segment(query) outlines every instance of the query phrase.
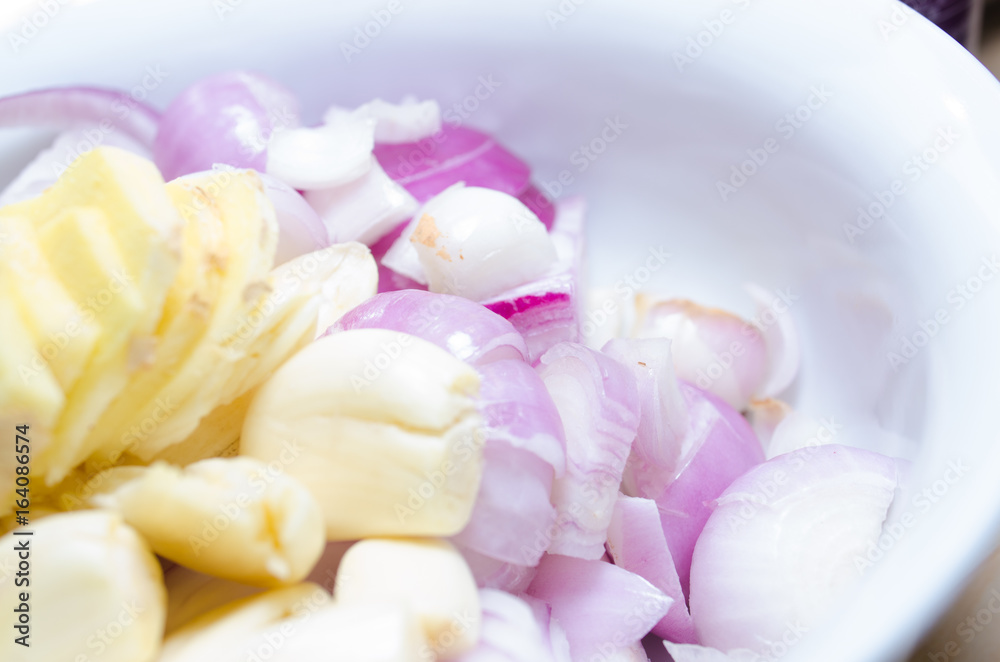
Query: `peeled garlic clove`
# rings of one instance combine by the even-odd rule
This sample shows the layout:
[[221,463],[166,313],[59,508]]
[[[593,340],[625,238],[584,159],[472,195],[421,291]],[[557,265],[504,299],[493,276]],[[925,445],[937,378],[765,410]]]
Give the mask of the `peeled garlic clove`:
[[557,256],[555,246],[545,227],[533,212],[515,197],[495,190],[458,184],[451,187],[427,201],[416,213],[410,225],[386,256],[385,264],[394,268],[394,259],[415,251],[430,291],[457,295],[477,301],[482,301],[529,282],[543,274],[556,264]]
[[328,593],[313,584],[298,585],[270,591],[214,610],[196,619],[167,638],[159,662],[243,662],[258,660],[273,662],[302,662],[306,660],[323,660],[327,662],[417,662],[420,649],[426,646],[414,617],[403,608],[384,604],[373,606],[342,606],[332,604]]
[[191,621],[217,608],[260,593],[263,589],[249,585],[231,581],[193,571],[179,564],[164,572],[164,580],[167,591],[167,615],[164,635],[168,636]]
[[331,118],[331,122],[315,128],[294,128],[275,132],[268,143],[266,173],[297,189],[310,190],[329,188],[349,182],[363,175],[375,161],[372,155],[376,120],[368,118],[345,115]]
[[481,421],[473,395],[478,394],[479,376],[471,367],[433,344],[407,334],[378,329],[358,329],[319,338],[287,361],[260,389],[250,407],[242,430],[240,453],[269,462],[279,461],[293,449],[299,457],[285,465],[285,472],[301,481],[313,493],[324,512],[328,540],[350,540],[379,535],[449,536],[459,532],[469,520],[483,470]]
[[440,540],[398,539],[372,539],[359,541],[349,549],[341,561],[337,575],[335,598],[338,604],[403,604],[418,617],[431,648],[438,659],[450,659],[474,647],[479,639],[481,616],[477,586],[470,570],[461,554],[448,542]]
[[[199,572],[254,585],[273,586],[295,582],[305,578],[321,554],[325,543],[321,510],[309,492],[296,481],[283,473],[280,464],[267,465],[250,457],[204,459],[182,469],[163,463],[156,463],[123,484],[113,478],[120,471],[136,472],[136,466],[108,470],[110,489],[96,494],[90,500],[94,505],[116,511],[144,536],[156,553]],[[297,452],[293,449],[281,457],[287,463],[297,462]]]
[[641,338],[665,337],[671,339],[676,376],[720,397],[736,410],[743,411],[753,396],[761,391],[769,371],[767,349],[760,330],[751,323],[723,310],[706,308],[685,299],[658,300],[641,294],[636,296],[636,320],[632,335]]
[[[103,662],[152,662],[158,654],[165,621],[166,599],[160,566],[147,545],[117,514],[97,511],[54,515],[32,524],[33,536],[9,534],[0,539],[0,610],[15,623],[0,640],[0,658],[6,662],[68,661],[97,659]],[[15,638],[28,635],[29,648],[16,643]],[[30,624],[23,631],[17,628],[26,618]]]

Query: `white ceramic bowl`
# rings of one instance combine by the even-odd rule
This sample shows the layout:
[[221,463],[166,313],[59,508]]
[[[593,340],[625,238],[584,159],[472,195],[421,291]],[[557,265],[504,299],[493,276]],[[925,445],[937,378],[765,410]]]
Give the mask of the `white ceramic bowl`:
[[[531,162],[540,182],[563,182],[563,194],[586,194],[592,211],[589,235],[592,285],[610,285],[642,264],[650,248],[662,245],[673,255],[648,286],[749,312],[738,287],[747,280],[791,291],[804,340],[804,363],[793,397],[806,413],[842,424],[837,440],[914,458],[916,484],[946,492],[929,511],[910,499],[901,504],[917,521],[894,545],[892,556],[869,571],[861,591],[788,654],[787,660],[890,660],[903,657],[990,546],[1000,523],[1000,450],[994,425],[1000,387],[1000,278],[992,278],[967,300],[956,290],[1000,254],[1000,86],[971,56],[926,21],[888,0],[651,0],[458,3],[443,0],[351,2],[288,0],[59,0],[59,10],[16,51],[0,49],[0,93],[60,84],[91,83],[133,88],[152,70],[161,74],[149,99],[161,107],[196,77],[234,67],[257,69],[283,80],[302,96],[310,120],[329,103],[349,104],[412,93],[466,106],[469,124],[491,131]],[[0,181],[9,180],[44,139],[38,132],[0,132]],[[733,176],[733,166],[755,173],[724,197],[717,184]],[[944,483],[950,461],[970,467],[954,484]],[[886,215],[859,223],[859,208],[887,206]],[[932,333],[939,310],[948,317],[931,339],[919,334],[922,322]],[[922,345],[912,358],[902,356],[903,337]],[[591,143],[601,153],[594,161],[576,150]],[[25,24],[7,21],[5,38]],[[891,366],[892,350],[908,360]]]

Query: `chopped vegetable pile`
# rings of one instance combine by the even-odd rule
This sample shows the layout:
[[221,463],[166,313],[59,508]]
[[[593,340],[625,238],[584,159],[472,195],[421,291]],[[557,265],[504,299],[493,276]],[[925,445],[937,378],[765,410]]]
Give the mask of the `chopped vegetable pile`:
[[[437,102],[411,99],[327,110],[319,126],[302,126],[296,95],[265,76],[231,71],[195,82],[160,113],[118,92],[87,88],[46,90],[0,100],[0,126],[43,124],[62,132],[0,196],[0,430],[25,448],[0,458],[0,612],[21,618],[20,638],[0,638],[0,659],[56,662],[325,661],[578,662],[661,659],[665,647],[674,660],[773,660],[781,657],[861,580],[856,560],[879,538],[904,471],[901,461],[806,434],[808,417],[780,401],[799,371],[799,340],[791,318],[762,286],[747,286],[761,312],[755,320],[644,291],[600,334],[583,333],[589,294],[583,287],[585,208],[582,198],[551,201],[532,185],[530,167],[488,135],[465,126],[443,126]],[[76,147],[99,124],[103,144]],[[24,540],[30,540],[30,581],[24,571]]]

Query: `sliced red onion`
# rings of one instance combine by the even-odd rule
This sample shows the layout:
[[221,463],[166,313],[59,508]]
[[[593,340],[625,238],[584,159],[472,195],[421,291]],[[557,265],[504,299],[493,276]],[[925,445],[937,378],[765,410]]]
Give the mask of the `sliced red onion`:
[[490,189],[457,184],[424,203],[409,225],[382,259],[386,266],[417,281],[426,282],[431,291],[460,295],[473,300],[483,300],[531,281],[551,269],[557,258],[555,246],[544,226],[525,205],[512,196]]
[[566,556],[548,554],[542,558],[536,575],[527,591],[528,595],[543,600],[551,606],[553,616],[565,630],[573,660],[607,659],[598,656],[607,656],[611,659],[629,659],[626,655],[634,655],[635,646],[669,610],[672,600],[642,577],[614,565],[597,560],[587,560]]
[[746,420],[722,400],[685,382],[680,382],[680,388],[688,409],[688,432],[682,444],[683,452],[674,472],[665,473],[657,464],[637,462],[630,466],[630,495],[653,499],[659,508],[664,531],[685,595],[688,591],[691,560],[695,544],[711,512],[708,503],[719,496],[733,481],[754,466],[764,461],[763,450]]
[[758,654],[748,649],[735,649],[728,652],[724,652],[717,649],[693,644],[675,643],[668,641],[663,641],[664,645],[672,658],[674,662],[763,662]]
[[467,186],[484,187],[517,196],[529,186],[530,170],[527,164],[502,147],[490,135],[465,127],[446,126],[430,137],[413,143],[399,144],[376,144],[374,153],[379,162],[391,178],[400,183],[421,203],[459,182],[464,182]]
[[743,410],[754,395],[760,392],[768,373],[768,357],[766,345],[759,329],[743,319],[722,310],[705,308],[687,300],[657,300],[640,294],[636,298],[637,314],[636,337],[667,337],[673,341],[673,361],[679,378],[693,383],[719,396],[737,410]]
[[148,159],[152,156],[148,148],[134,139],[123,133],[115,132],[104,135],[97,141],[89,129],[73,129],[59,134],[51,146],[39,152],[36,156],[0,194],[0,207],[36,197],[55,182],[73,163],[79,156],[100,145],[118,147]]
[[745,288],[757,305],[757,315],[754,321],[756,327],[761,330],[767,351],[769,368],[767,378],[757,392],[758,397],[769,398],[777,395],[785,390],[794,380],[798,372],[801,359],[800,343],[796,326],[787,309],[787,304],[772,292],[754,284],[747,284]]
[[517,594],[521,593],[526,590],[537,571],[537,566],[526,566],[504,562],[466,548],[459,543],[455,543],[456,548],[462,553],[472,572],[477,584],[480,588],[491,588]]
[[340,186],[356,180],[369,171],[375,162],[371,154],[374,144],[374,120],[346,116],[333,123],[311,128],[294,128],[275,132],[268,143],[266,168],[268,173],[298,189],[309,190],[321,190]]
[[556,527],[549,548],[549,552],[599,560],[604,553],[604,544],[629,451],[639,423],[639,402],[634,377],[623,365],[604,355],[574,343],[560,343],[542,355],[539,372],[560,414],[567,440],[567,472],[554,482],[552,497],[561,526]]
[[261,75],[242,71],[231,71],[202,79],[187,88],[176,97],[164,112],[153,147],[155,161],[167,181],[182,175],[210,169],[216,163],[242,168],[252,168],[260,172],[266,172],[268,142],[276,131],[299,126],[299,106],[295,95],[279,83]]
[[481,302],[488,308],[508,319],[523,336],[528,346],[528,360],[533,363],[549,348],[560,342],[577,342],[580,337],[580,325],[584,247],[584,204],[582,198],[573,198],[557,203],[557,215],[550,235],[555,246],[558,260],[548,273],[534,281]]
[[553,467],[533,453],[495,438],[487,424],[483,472],[477,497],[468,525],[452,539],[465,548],[504,562],[525,566],[535,566],[543,553],[526,543],[549,529],[557,519],[549,497],[554,474]]
[[831,604],[860,580],[857,559],[864,560],[867,548],[877,540],[899,482],[897,461],[877,453],[836,444],[795,451],[775,458],[752,469],[737,480],[716,500],[715,508],[696,546],[691,573],[690,609],[702,644],[725,650],[744,648],[775,658],[808,629],[814,627]]
[[160,121],[160,114],[154,109],[138,100],[132,95],[117,90],[87,87],[67,87],[46,89],[9,96],[0,100],[0,128],[28,126],[38,126],[64,130],[94,127],[100,129],[99,135],[106,136],[117,130],[146,147],[152,146]]
[[681,456],[686,450],[684,442],[689,440],[687,406],[673,369],[670,341],[664,338],[647,339],[615,339],[608,342],[601,351],[632,371],[637,383],[640,405],[640,421],[624,476],[624,485],[628,487],[635,485],[634,473],[650,466],[663,475],[670,476],[674,474]]
[[693,622],[687,607],[675,566],[665,539],[657,506],[652,500],[621,495],[616,503],[608,535],[608,549],[615,565],[641,576],[673,600],[670,610],[652,629],[653,634],[670,640],[683,643],[698,643]]
[[525,351],[523,340],[508,322],[475,303],[463,298],[414,290],[400,290],[376,295],[345,314],[327,333],[362,328],[378,328],[398,331],[414,335],[437,345],[475,366],[503,359],[523,359]]
[[378,163],[372,161],[369,171],[352,182],[336,187],[305,192],[305,198],[320,215],[328,233],[335,242],[356,241],[371,245],[413,215],[417,208],[416,200],[404,189],[388,177]]
[[401,234],[409,223],[404,222],[400,224],[370,246],[372,253],[377,262],[379,271],[379,293],[408,289],[427,290],[426,286],[396,272],[384,265],[382,259]]
[[566,438],[559,412],[544,383],[538,373],[522,360],[497,360],[487,363],[480,363],[477,367],[481,377],[481,383],[479,399],[481,412],[490,439],[496,439],[530,452],[551,465],[555,477],[563,477],[566,467]]
[[569,644],[565,630],[553,616],[551,607],[547,602],[523,593],[520,597],[531,608],[542,630],[546,634],[548,646],[552,653],[555,662],[572,662]]
[[556,206],[542,191],[532,184],[529,184],[529,186],[517,196],[539,219],[546,227],[549,231],[552,229],[554,221],[556,217]]
[[454,659],[458,662],[556,662],[548,640],[548,635],[538,621],[532,608],[522,599],[505,592],[492,589],[483,589],[478,592],[482,615],[480,641],[475,648]]
[[324,121],[329,124],[346,115],[371,119],[376,122],[374,137],[376,143],[387,144],[399,144],[414,143],[438,133],[442,128],[440,108],[437,101],[429,100],[421,102],[412,97],[407,97],[399,104],[393,104],[379,99],[375,99],[352,110],[335,106],[329,108],[324,115]]

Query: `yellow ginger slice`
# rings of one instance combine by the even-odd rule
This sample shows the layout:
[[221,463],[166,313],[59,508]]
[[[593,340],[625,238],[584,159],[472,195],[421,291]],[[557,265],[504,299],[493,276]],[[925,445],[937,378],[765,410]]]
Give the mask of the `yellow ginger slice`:
[[[64,395],[47,364],[32,366],[35,348],[25,322],[19,315],[11,298],[4,293],[0,295],[0,328],[4,331],[0,345],[0,428],[5,431],[12,445],[16,440],[16,426],[26,426],[31,458],[51,444],[52,432],[64,403]],[[14,448],[8,446],[6,452],[0,454],[0,513],[9,512],[13,507],[17,463]],[[0,275],[0,284],[5,290],[9,282]]]
[[277,239],[277,220],[258,176],[252,171],[225,173],[229,178],[223,186],[211,174],[181,178],[167,185],[176,207],[184,211],[188,224],[197,224],[204,250],[193,258],[202,262],[194,272],[182,267],[185,278],[175,285],[185,293],[172,292],[168,297],[174,317],[164,320],[153,360],[101,417],[96,428],[103,436],[102,453],[114,457],[139,445],[160,449],[183,440],[218,403],[220,391],[235,365],[246,353],[229,349],[224,344],[268,290],[266,279],[272,265]]
[[134,351],[144,335],[140,329],[150,317],[158,316],[160,312],[149,310],[147,298],[138,289],[113,236],[114,232],[110,219],[97,208],[70,208],[44,225],[39,232],[39,241],[64,286],[80,307],[91,312],[100,324],[102,331],[98,345],[82,376],[67,394],[67,403],[56,429],[55,440],[48,454],[34,458],[50,485],[64,478],[72,468],[84,460],[95,448],[94,436],[91,432],[100,414],[124,388],[135,365]]
[[0,243],[0,277],[11,286],[2,295],[13,297],[31,334],[36,351],[31,363],[31,370],[37,370],[47,363],[64,393],[72,388],[81,375],[97,345],[101,332],[94,310],[82,308],[71,298],[42,252],[33,224],[25,217],[0,218],[0,232],[6,239]]

